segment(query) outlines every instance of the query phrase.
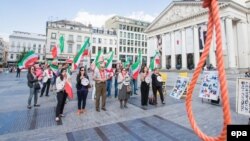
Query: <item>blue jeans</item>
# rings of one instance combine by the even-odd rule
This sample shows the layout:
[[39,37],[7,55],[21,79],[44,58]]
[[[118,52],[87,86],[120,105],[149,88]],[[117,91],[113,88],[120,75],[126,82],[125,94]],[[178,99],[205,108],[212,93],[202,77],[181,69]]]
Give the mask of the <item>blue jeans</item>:
[[107,80],[106,90],[108,91],[107,96],[107,97],[111,96],[111,92],[112,84],[112,79],[108,79],[110,80]]
[[135,80],[136,79],[132,79],[132,84],[133,90],[133,94],[136,94],[137,88],[137,79]]
[[118,95],[118,81],[119,80],[115,79],[114,88],[115,86],[115,97],[119,96]]
[[38,90],[36,89],[34,89],[34,85],[31,89],[30,87],[30,94],[28,100],[28,105],[31,106],[31,102],[34,95],[34,105],[38,104],[37,103],[38,95]]

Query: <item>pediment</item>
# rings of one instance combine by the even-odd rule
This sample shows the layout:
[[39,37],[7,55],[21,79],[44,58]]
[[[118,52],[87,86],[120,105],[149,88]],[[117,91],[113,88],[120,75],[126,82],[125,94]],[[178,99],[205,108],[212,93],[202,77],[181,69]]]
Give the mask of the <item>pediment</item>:
[[195,15],[206,11],[207,9],[202,8],[202,2],[173,2],[157,17],[147,29],[146,32],[152,30],[153,30],[168,24],[171,23],[176,22],[183,19],[190,17]]

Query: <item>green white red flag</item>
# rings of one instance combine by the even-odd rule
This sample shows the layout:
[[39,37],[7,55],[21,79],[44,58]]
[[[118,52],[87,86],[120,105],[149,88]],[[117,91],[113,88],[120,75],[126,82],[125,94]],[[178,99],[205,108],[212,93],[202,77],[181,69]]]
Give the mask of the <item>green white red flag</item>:
[[35,63],[38,59],[38,55],[33,52],[35,51],[30,51],[28,52],[27,52],[18,64],[18,67],[21,69],[27,68]]
[[159,52],[156,52],[154,56],[150,62],[150,67],[149,67],[151,71],[152,71],[160,65],[160,56]]
[[113,72],[112,65],[114,53],[112,50],[109,54],[108,52],[108,56],[106,56],[107,58],[106,67],[106,71],[109,72]]
[[80,63],[81,59],[82,56],[87,47],[91,46],[90,45],[89,38],[87,38],[87,39],[83,45],[80,50],[75,57],[73,61],[72,67],[73,69],[71,70],[76,70]]
[[67,79],[65,85],[65,90],[67,94],[70,99],[73,99],[73,93],[72,86],[71,82]]
[[62,35],[59,39],[59,44],[54,45],[54,46],[51,51],[53,59],[54,58],[55,58],[60,54],[63,52],[64,48],[64,38]]
[[132,71],[132,75],[133,79],[137,79],[139,74],[142,63],[142,56],[140,50],[139,52],[139,56],[134,64],[133,63],[131,67]]
[[54,63],[49,62],[49,65],[52,71],[56,74],[58,73],[58,66],[53,64]]

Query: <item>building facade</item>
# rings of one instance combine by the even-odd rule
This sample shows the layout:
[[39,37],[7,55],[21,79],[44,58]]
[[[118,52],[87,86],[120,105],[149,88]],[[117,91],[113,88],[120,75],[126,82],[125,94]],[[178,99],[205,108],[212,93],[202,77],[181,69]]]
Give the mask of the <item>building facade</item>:
[[111,51],[114,51],[114,56],[113,60],[114,64],[116,62],[118,58],[117,41],[117,36],[116,31],[112,29],[98,28],[93,28],[92,31],[92,41],[91,46],[92,44],[91,53],[91,63],[96,58],[98,51],[103,50],[104,54],[105,54]]
[[44,52],[45,46],[45,40],[46,36],[45,35],[32,33],[18,31],[14,31],[9,37],[9,40],[10,46],[8,50],[8,54],[7,63],[10,65],[16,65],[17,62],[22,52],[25,52],[33,50],[39,57],[39,61],[42,62],[45,60]]
[[150,23],[119,16],[115,16],[108,19],[105,23],[105,27],[109,29],[113,29],[116,30],[117,36],[117,45],[118,59],[123,62],[124,62],[129,59],[131,63],[135,61],[138,55],[140,49],[141,50],[143,59],[143,62],[146,63],[147,59],[147,55],[148,51],[147,46],[147,37],[144,31],[149,25]]
[[[91,35],[92,29],[91,25],[87,26],[78,22],[71,21],[65,20],[61,20],[57,21],[50,21],[46,23],[46,59],[49,60],[53,60],[52,56],[51,51],[54,46],[55,45],[59,43],[59,40],[60,36],[64,36],[64,49],[63,53],[58,56],[58,63],[63,62],[68,59],[73,59],[82,46],[82,45],[87,38],[92,38]],[[83,66],[88,65],[90,61],[89,57],[88,57],[81,61],[83,61]]]
[[[193,1],[177,0],[171,2],[167,7],[151,24],[145,31],[148,35],[148,63],[149,65],[149,59],[154,55],[153,52],[157,49],[159,49],[161,53],[161,67],[174,70],[179,69],[183,70],[196,68],[204,48],[207,30],[208,14],[208,10],[203,8],[202,7],[202,1],[193,0]],[[226,69],[234,70],[245,69],[250,67],[250,17],[250,11],[249,9],[250,1],[246,0],[219,0],[219,9],[221,22],[223,45],[223,55]],[[216,49],[215,36],[213,36],[210,52],[206,63],[216,66],[216,54],[215,56]]]
[[4,38],[0,38],[0,67],[3,67],[3,65],[5,62],[5,54],[6,42],[2,39]]

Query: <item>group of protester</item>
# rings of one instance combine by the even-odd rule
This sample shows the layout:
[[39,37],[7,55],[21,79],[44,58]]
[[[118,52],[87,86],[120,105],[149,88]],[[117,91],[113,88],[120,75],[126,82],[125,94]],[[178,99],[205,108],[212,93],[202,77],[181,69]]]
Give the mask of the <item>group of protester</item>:
[[[161,76],[157,68],[153,70],[152,75],[147,66],[142,67],[141,72],[138,78],[132,77],[132,73],[130,65],[124,67],[118,64],[115,71],[109,71],[105,70],[105,64],[101,62],[100,66],[95,68],[92,72],[94,82],[93,89],[95,97],[95,103],[96,111],[100,113],[100,110],[106,111],[106,97],[111,97],[112,80],[115,80],[114,84],[115,90],[114,97],[120,101],[120,109],[128,108],[127,103],[131,95],[137,95],[137,79],[140,79],[141,83],[140,89],[141,91],[141,106],[148,106],[148,101],[150,85],[152,85],[153,95],[153,104],[157,104],[157,92],[159,92],[162,104],[165,104],[162,89],[162,81]],[[28,104],[27,108],[32,109],[31,102],[34,96],[34,107],[38,107],[40,106],[37,102],[39,90],[40,92],[40,97],[42,97],[45,91],[45,96],[49,96],[50,85],[55,85],[57,94],[56,121],[60,121],[60,118],[64,116],[63,113],[64,106],[67,98],[67,94],[65,90],[65,83],[69,77],[67,73],[68,68],[68,64],[63,65],[58,67],[58,72],[54,72],[50,69],[50,65],[46,65],[44,69],[38,64],[36,64],[30,67],[29,66],[27,77],[28,81],[28,85],[30,89],[30,95],[28,99]],[[80,67],[77,75],[75,79],[76,83],[77,94],[78,102],[78,107],[77,114],[79,115],[86,112],[86,101],[88,94],[89,89],[91,86],[87,71],[85,67]]]

